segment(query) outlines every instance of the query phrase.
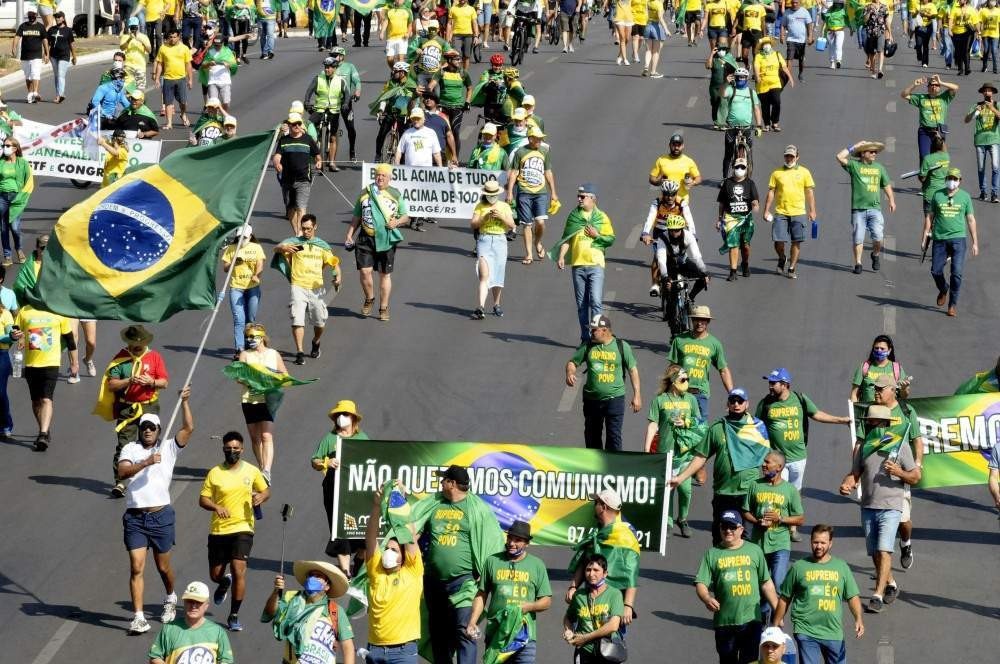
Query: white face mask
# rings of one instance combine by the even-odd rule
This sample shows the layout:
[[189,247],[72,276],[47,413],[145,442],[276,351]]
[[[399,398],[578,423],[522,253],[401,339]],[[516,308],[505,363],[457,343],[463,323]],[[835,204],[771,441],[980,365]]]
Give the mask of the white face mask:
[[3,148],[3,152],[4,156],[8,156],[8,157],[14,154],[15,154],[15,148],[6,146],[4,147]]
[[739,177],[743,177],[746,174],[747,170],[745,167],[735,167],[734,170],[734,174]]
[[[949,191],[953,191],[957,189],[961,183],[957,180],[950,179],[946,181],[946,186]],[[7,153],[7,148],[4,148],[5,154]]]
[[338,428],[343,429],[350,427],[352,423],[352,419],[350,415],[344,414],[339,414],[336,419],[336,423]]
[[382,553],[381,563],[384,570],[390,570],[395,569],[400,563],[401,555],[392,549],[385,549]]

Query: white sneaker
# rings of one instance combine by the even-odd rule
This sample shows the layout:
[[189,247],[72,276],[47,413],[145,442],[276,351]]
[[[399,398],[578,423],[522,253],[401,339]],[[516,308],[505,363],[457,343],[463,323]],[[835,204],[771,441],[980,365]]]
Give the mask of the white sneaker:
[[831,60],[829,68],[834,69],[836,68],[835,62],[833,61],[832,62]]
[[625,59],[623,63],[626,66],[630,66],[631,62],[629,60]]
[[150,630],[151,628],[150,624],[146,621],[145,617],[141,615],[136,615],[131,622],[129,629],[129,633],[136,634],[144,633]]
[[161,616],[161,622],[165,624],[173,622],[176,617],[176,602],[167,601],[163,605],[163,612]]
[[80,382],[80,378],[78,374],[72,374],[68,377],[67,382],[70,384],[76,384]]
[[571,53],[575,52],[572,44],[570,44],[568,48],[569,52]]
[[660,295],[660,287],[657,285],[652,285],[649,291],[649,296],[652,297],[659,297]]
[[88,375],[94,378],[97,374],[96,366],[93,360],[86,360],[85,363]]
[[623,61],[621,57],[619,55],[616,59],[616,62],[618,66],[621,66],[623,63]]

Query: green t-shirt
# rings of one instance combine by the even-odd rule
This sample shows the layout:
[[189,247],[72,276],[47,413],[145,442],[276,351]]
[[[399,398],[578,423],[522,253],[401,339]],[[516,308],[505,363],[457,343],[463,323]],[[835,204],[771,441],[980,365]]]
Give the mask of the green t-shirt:
[[842,623],[842,602],[859,595],[859,590],[852,573],[845,561],[832,557],[826,563],[816,562],[809,558],[796,561],[791,567],[779,590],[780,596],[790,600],[790,613],[794,632],[820,640],[840,641],[844,639]]
[[[534,555],[528,554],[520,561],[511,561],[504,551],[490,556],[485,562],[479,584],[479,589],[490,594],[490,602],[487,608],[486,642],[491,642],[493,633],[497,626],[495,620],[506,606],[510,604],[519,605],[552,595],[551,588],[546,567],[543,561]],[[534,613],[527,613],[526,618],[530,640],[536,641],[536,622]]]
[[587,363],[587,379],[583,389],[583,398],[589,400],[608,400],[625,395],[624,372],[636,366],[636,361],[630,345],[626,341],[621,340],[623,358],[619,355],[618,339],[612,338],[607,344],[599,345],[582,344],[576,351],[571,360],[576,366]]
[[756,91],[750,87],[740,90],[732,86],[727,86],[723,95],[723,100],[727,105],[728,110],[723,120],[723,124],[733,127],[748,127],[754,124],[754,117],[753,108],[760,105]]
[[183,662],[204,662],[210,664],[234,663],[234,656],[228,636],[224,628],[215,622],[206,619],[201,626],[193,629],[188,628],[184,617],[180,616],[163,627],[150,649],[148,655],[149,659],[160,659],[168,663]]
[[728,448],[725,431],[725,425],[721,419],[711,425],[704,439],[695,449],[695,455],[707,458],[714,457],[713,468],[713,493],[723,495],[736,496],[745,495],[754,481],[760,477],[760,467],[749,468],[739,472],[734,471]]
[[[605,584],[603,592],[594,599],[590,600],[587,585],[585,584],[573,596],[566,613],[569,624],[573,625],[574,633],[589,633],[599,628],[614,616],[624,617],[624,601],[622,592],[609,584]],[[595,654],[596,640],[583,645],[580,649],[588,654]]]
[[466,70],[453,71],[443,68],[433,77],[439,87],[440,105],[445,108],[460,108],[464,106],[466,97],[466,90],[472,86],[471,78]]
[[960,189],[956,190],[950,198],[947,191],[943,189],[935,193],[931,199],[932,235],[932,240],[947,240],[967,237],[967,231],[966,216],[974,213],[972,200],[968,193]]
[[846,25],[847,19],[846,9],[841,8],[839,9],[829,11],[823,14],[824,23],[827,29],[832,30],[843,30]]
[[731,549],[712,547],[707,551],[700,564],[695,581],[709,587],[721,607],[713,616],[714,627],[739,626],[761,619],[761,599],[760,586],[771,579],[762,550],[754,543],[743,541],[739,548]]
[[[867,370],[864,374],[862,373],[865,363],[860,363],[853,375],[851,385],[859,387],[858,401],[866,403],[874,403],[875,397],[874,384],[880,375],[886,375],[895,380],[893,363],[889,361],[884,366],[880,366],[874,363],[869,363]],[[899,374],[898,381],[902,381],[908,377],[905,371],[899,366]]]
[[17,166],[16,161],[8,161],[3,158],[0,162],[0,192],[5,193],[19,193],[20,191],[17,180]]
[[547,185],[545,178],[545,173],[551,171],[550,149],[543,145],[535,149],[526,143],[511,154],[510,161],[511,169],[517,170],[517,184],[519,191],[527,193],[540,193],[546,191]]
[[[673,463],[676,467],[679,463],[684,464],[692,458],[694,451],[694,446],[689,443],[687,437],[674,435],[675,429],[689,429],[700,422],[700,411],[695,397],[687,392],[679,397],[667,392],[658,395],[650,404],[648,412],[648,421],[657,423],[660,443],[659,450],[664,453],[671,451],[667,444],[672,444],[674,456]],[[683,425],[674,425],[675,418],[683,419]]]
[[708,398],[710,394],[709,365],[713,366],[720,371],[728,367],[723,347],[720,341],[709,333],[703,338],[695,338],[692,333],[688,332],[677,335],[673,340],[668,356],[669,362],[683,366],[689,377],[690,388],[698,390]]
[[[975,117],[974,146],[985,146],[994,145],[1000,143],[1000,122],[998,122],[998,116],[991,110],[985,107],[979,107],[980,113]],[[978,107],[974,106],[970,108],[970,113],[975,111]]]
[[851,210],[869,210],[880,209],[882,189],[891,184],[887,171],[881,163],[875,162],[867,164],[858,159],[850,159],[843,168],[851,176]]
[[946,89],[934,98],[927,93],[911,93],[908,102],[919,109],[919,126],[933,128],[943,124],[947,124],[948,110],[955,95],[951,90]]
[[[762,478],[752,484],[743,504],[743,510],[749,512],[759,519],[765,512],[777,510],[783,519],[790,516],[799,516],[804,514],[800,494],[792,483],[783,480],[773,486],[768,479]],[[759,524],[753,526],[751,541],[761,547],[765,555],[780,550],[791,550],[790,528],[786,525],[776,524],[766,528]]]
[[427,570],[439,579],[449,580],[465,574],[470,574],[473,568],[473,559],[470,535],[471,525],[464,509],[468,497],[458,502],[440,504],[431,514],[427,521],[426,529],[430,532],[430,542],[425,562]]
[[[331,458],[336,458],[337,434],[329,432],[320,440],[312,459],[321,460],[328,457]],[[362,430],[358,430],[353,436],[344,437],[344,440],[350,439],[359,440],[369,440],[369,436]]]
[[925,202],[929,204],[933,195],[939,190],[945,186],[946,173],[950,165],[950,155],[944,151],[930,153],[921,160],[919,175],[922,180],[922,193]]
[[772,447],[783,453],[788,462],[797,461],[807,458],[804,426],[805,418],[818,412],[818,408],[807,395],[801,394],[801,400],[796,392],[789,392],[788,398],[783,401],[766,398],[759,402],[755,413],[756,417],[765,423]]

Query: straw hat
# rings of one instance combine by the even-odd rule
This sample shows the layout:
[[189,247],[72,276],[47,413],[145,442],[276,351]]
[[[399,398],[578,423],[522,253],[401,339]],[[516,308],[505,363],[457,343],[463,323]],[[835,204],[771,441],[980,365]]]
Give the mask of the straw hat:
[[318,571],[328,578],[330,589],[327,597],[336,598],[345,594],[349,586],[348,580],[342,571],[337,567],[325,561],[310,561],[300,560],[293,563],[293,572],[295,577],[300,584],[304,585],[306,579],[311,571]]

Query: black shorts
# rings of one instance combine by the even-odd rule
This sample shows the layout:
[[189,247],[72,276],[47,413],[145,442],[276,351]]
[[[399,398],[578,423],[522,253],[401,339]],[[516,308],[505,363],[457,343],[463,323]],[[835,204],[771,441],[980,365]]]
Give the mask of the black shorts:
[[[331,138],[334,138],[339,129],[340,120],[341,116],[340,112],[335,113],[322,111],[311,113],[310,120],[317,129],[318,132],[321,124],[323,122],[324,116],[328,116],[330,127],[330,134]],[[320,146],[322,151],[323,146]]]
[[702,11],[697,11],[693,12],[685,12],[685,24],[689,25],[695,23],[700,23],[702,20]]
[[880,36],[866,36],[863,48],[866,55],[873,55],[879,52],[880,48],[879,44],[880,42]]
[[631,27],[631,36],[635,36],[644,37],[646,25],[645,24],[639,25],[641,24],[633,24]]
[[209,535],[207,544],[209,565],[214,566],[223,565],[233,560],[248,560],[253,544],[253,533],[246,532],[224,535]]
[[266,403],[242,403],[241,405],[246,424],[253,424],[263,422],[273,422],[273,417]]
[[383,252],[377,252],[375,249],[374,238],[368,235],[362,230],[359,238],[356,243],[355,251],[356,265],[359,270],[363,268],[372,268],[377,272],[381,274],[391,274],[394,266],[395,246],[388,250]]
[[365,539],[350,539],[336,538],[325,548],[328,555],[336,556],[343,555],[352,555],[365,549]]
[[797,42],[788,42],[786,52],[786,60],[803,60],[805,52],[806,44]]
[[35,367],[25,366],[23,372],[24,376],[28,384],[30,399],[36,401],[43,399],[52,399],[59,374],[59,367]]
[[741,44],[744,47],[756,48],[757,42],[762,38],[762,32],[758,30],[743,30]]

